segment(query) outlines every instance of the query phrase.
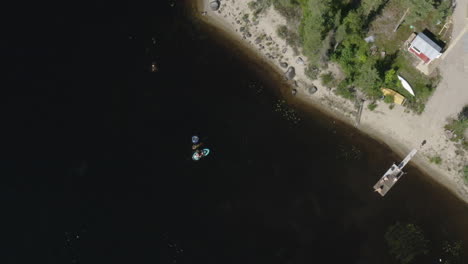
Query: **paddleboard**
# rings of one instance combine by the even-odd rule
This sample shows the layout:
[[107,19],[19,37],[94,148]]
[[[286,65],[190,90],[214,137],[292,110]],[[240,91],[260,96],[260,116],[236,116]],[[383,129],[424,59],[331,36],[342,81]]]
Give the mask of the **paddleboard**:
[[211,151],[207,148],[206,148],[202,150],[203,156],[207,156],[210,152]]

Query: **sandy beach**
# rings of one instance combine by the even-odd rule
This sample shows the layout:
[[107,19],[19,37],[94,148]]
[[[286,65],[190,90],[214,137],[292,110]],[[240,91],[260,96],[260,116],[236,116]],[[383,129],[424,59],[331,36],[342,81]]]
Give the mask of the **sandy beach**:
[[[459,0],[453,16],[454,26],[452,40],[462,39],[462,41],[453,41],[450,51],[440,59],[439,64],[443,79],[426,105],[425,111],[420,115],[411,113],[402,106],[397,105],[391,110],[388,105],[381,102],[373,112],[366,107],[369,102],[365,102],[359,126],[356,121],[357,109],[353,103],[336,95],[321,84],[320,80],[312,81],[306,77],[304,71],[307,66],[307,58],[300,54],[296,54],[276,33],[278,26],[286,24],[286,20],[275,10],[271,8],[264,14],[260,15],[256,23],[247,23],[245,17],[252,17],[247,1],[225,0],[220,1],[221,5],[218,11],[212,11],[209,6],[210,0],[197,0],[194,4],[194,9],[199,20],[209,24],[223,31],[231,38],[244,48],[254,52],[267,63],[271,64],[278,74],[284,75],[287,68],[280,65],[286,63],[295,68],[296,75],[287,91],[298,90],[295,99],[343,121],[387,145],[398,154],[403,157],[412,149],[418,149],[418,154],[411,162],[436,181],[446,187],[461,199],[468,203],[468,187],[463,181],[461,169],[468,163],[468,156],[464,151],[462,155],[456,154],[457,146],[451,141],[444,127],[449,118],[454,118],[464,105],[468,104],[468,89],[464,89],[468,81],[468,49],[463,47],[463,40],[468,38],[466,28],[468,27],[467,10],[468,0]],[[443,162],[438,165],[429,162],[429,157],[440,156]],[[317,87],[318,91],[312,94],[308,91],[313,86]],[[421,147],[423,139],[428,143]],[[330,65],[329,70],[333,71],[334,66]],[[388,168],[381,168],[383,172]],[[377,182],[380,175],[376,175]]]

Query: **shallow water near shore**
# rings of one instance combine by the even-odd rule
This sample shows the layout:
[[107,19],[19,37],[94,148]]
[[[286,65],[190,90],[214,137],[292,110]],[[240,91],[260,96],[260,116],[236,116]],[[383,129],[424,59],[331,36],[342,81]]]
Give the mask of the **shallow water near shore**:
[[[30,251],[36,254],[18,256],[19,262],[46,258],[51,263],[79,262],[84,263],[246,263],[396,263],[387,252],[384,235],[388,226],[398,221],[415,223],[421,226],[435,250],[415,263],[434,263],[438,258],[437,248],[445,240],[463,240],[465,253],[468,245],[468,208],[446,190],[433,182],[410,165],[405,169],[408,173],[384,199],[372,191],[372,186],[392,163],[401,160],[389,148],[347,126],[303,105],[290,96],[281,80],[267,65],[235,46],[218,32],[189,18],[189,2],[171,7],[168,2],[155,1],[149,6],[130,6],[99,26],[79,25],[81,35],[75,51],[76,83],[65,92],[57,92],[59,100],[70,99],[70,105],[60,115],[51,109],[46,124],[52,130],[59,128],[61,133],[44,134],[46,152],[41,154],[41,161],[25,168],[26,173],[40,174],[18,193],[11,192],[10,197],[27,210],[15,209],[19,220],[12,243],[19,252]],[[200,162],[192,162],[190,139],[196,133],[213,152]],[[158,73],[149,73],[151,61],[157,61]]]

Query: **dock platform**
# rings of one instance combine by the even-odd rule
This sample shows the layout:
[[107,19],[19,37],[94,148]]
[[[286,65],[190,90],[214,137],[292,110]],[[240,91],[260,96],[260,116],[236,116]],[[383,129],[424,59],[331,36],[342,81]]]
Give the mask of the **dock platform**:
[[390,167],[380,179],[374,186],[374,190],[380,194],[381,196],[385,196],[387,193],[397,182],[397,181],[406,173],[402,171],[403,167],[412,159],[417,152],[417,150],[413,149],[398,166],[394,164]]

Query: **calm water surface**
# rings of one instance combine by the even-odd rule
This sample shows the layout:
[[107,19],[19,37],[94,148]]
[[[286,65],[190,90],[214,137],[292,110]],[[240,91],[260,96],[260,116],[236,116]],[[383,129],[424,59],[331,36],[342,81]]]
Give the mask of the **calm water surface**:
[[[466,252],[468,240],[468,208],[442,188],[430,181],[412,166],[407,167],[408,173],[384,200],[372,192],[372,186],[392,162],[400,159],[386,147],[327,117],[305,108],[287,96],[288,104],[282,104],[281,109],[295,108],[299,123],[275,110],[285,89],[280,79],[268,74],[270,69],[211,29],[190,20],[186,14],[190,1],[180,2],[173,8],[164,0],[145,5],[129,4],[115,7],[102,4],[51,19],[46,43],[37,43],[37,51],[26,54],[49,62],[35,72],[28,71],[22,52],[31,48],[28,44],[13,48],[15,63],[9,78],[20,81],[17,87],[36,85],[35,93],[16,90],[9,95],[4,106],[14,114],[7,119],[11,141],[5,145],[10,154],[3,165],[5,178],[1,190],[6,208],[13,213],[7,216],[9,247],[6,263],[211,263],[397,263],[388,255],[383,236],[388,226],[398,221],[418,223],[432,242],[433,253],[417,263],[435,263],[442,240],[462,240]],[[198,133],[213,153],[198,163],[191,161],[190,136]],[[157,60],[159,73],[149,73],[149,64]]]

